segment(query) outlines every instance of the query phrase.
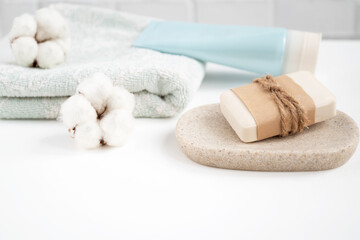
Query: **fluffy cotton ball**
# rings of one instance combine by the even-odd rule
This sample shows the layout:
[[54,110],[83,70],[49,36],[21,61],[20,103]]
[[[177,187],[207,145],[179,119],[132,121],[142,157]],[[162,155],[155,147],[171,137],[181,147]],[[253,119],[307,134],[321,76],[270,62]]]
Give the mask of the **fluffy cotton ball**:
[[29,67],[33,66],[34,63],[38,53],[38,47],[37,43],[34,38],[30,37],[19,37],[13,41],[11,45],[12,51],[16,60],[17,63],[22,66]]
[[108,113],[102,118],[100,122],[100,126],[103,131],[103,138],[106,143],[111,146],[122,146],[128,141],[133,130],[135,121],[131,113],[126,110],[115,110]]
[[70,40],[68,33],[67,25],[66,21],[58,11],[48,8],[43,8],[36,11],[35,16],[28,14],[24,14],[14,19],[13,25],[9,35],[10,41],[16,61],[21,65],[26,67],[37,66],[41,68],[51,68],[65,61],[66,56],[70,50]]
[[61,106],[60,113],[60,117],[65,126],[71,131],[72,129],[76,127],[76,132],[77,130],[77,126],[86,122],[91,122],[96,123],[97,119],[97,115],[94,109],[84,96],[80,95],[74,95],[66,100]]
[[111,92],[113,87],[112,82],[107,76],[102,73],[95,73],[95,74],[88,78],[84,80],[79,84],[77,88],[77,92],[85,96],[94,108],[99,115],[103,113],[106,109],[107,100],[110,95]]
[[96,73],[79,84],[76,94],[62,104],[60,114],[64,124],[68,127],[70,132],[73,129],[76,142],[83,148],[95,148],[106,144],[112,146],[123,146],[129,139],[134,127],[135,120],[132,114],[135,102],[134,95],[130,93],[123,87],[114,87],[110,79],[101,73]]
[[75,135],[75,139],[78,145],[83,148],[87,148],[89,149],[96,148],[100,146],[100,142],[102,138],[102,132],[97,122],[87,122],[77,126]]
[[135,96],[123,87],[113,87],[113,89],[110,96],[107,101],[107,111],[112,111],[118,109],[123,109],[131,113],[133,112],[135,104]]
[[65,61],[65,54],[61,46],[54,41],[47,41],[40,44],[39,45],[38,54],[36,59],[38,64],[40,68],[52,68]]
[[61,38],[65,38],[67,35],[67,25],[65,20],[61,14],[57,11],[53,9],[49,8],[43,8],[38,10],[37,10],[35,14],[35,18],[37,23],[37,30],[36,37],[37,41],[41,42],[52,39]]
[[9,36],[10,41],[12,41],[17,38],[20,37],[26,37],[24,36],[30,37],[34,37],[36,33],[37,28],[37,24],[35,19],[33,15],[28,14],[24,14],[20,16],[19,16],[14,19],[13,23]]

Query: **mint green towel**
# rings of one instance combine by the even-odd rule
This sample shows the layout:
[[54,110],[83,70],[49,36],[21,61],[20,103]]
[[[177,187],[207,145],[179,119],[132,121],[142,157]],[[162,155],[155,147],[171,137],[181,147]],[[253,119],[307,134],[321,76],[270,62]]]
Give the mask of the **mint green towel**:
[[73,94],[79,82],[95,72],[99,71],[103,72],[113,80],[115,85],[122,85],[135,94],[136,104],[134,115],[138,117],[169,117],[175,115],[184,109],[201,83],[205,73],[204,64],[188,57],[165,54],[150,50],[130,47],[132,43],[152,19],[116,11],[85,6],[64,4],[57,4],[51,6],[63,14],[69,23],[72,44],[72,48],[66,63],[52,69],[25,68],[16,65],[12,57],[7,40],[3,39],[0,45],[0,52],[5,53],[0,58],[0,118],[43,118],[52,119],[57,117],[61,103],[69,96]]

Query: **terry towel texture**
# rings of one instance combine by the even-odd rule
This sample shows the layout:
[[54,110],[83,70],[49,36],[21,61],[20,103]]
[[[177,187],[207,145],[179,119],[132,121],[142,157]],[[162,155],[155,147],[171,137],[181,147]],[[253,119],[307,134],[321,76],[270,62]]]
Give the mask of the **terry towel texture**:
[[[53,69],[23,68],[15,64],[9,49],[5,55],[0,58],[0,118],[56,118],[61,104],[68,96],[73,95],[79,82],[95,72],[99,71],[103,72],[113,80],[115,85],[122,85],[136,96],[136,105],[134,113],[135,117],[169,117],[177,114],[185,107],[199,86],[204,76],[204,64],[193,59],[182,56],[165,54],[150,50],[134,48],[130,46],[144,28],[152,19],[116,11],[85,6],[62,4],[51,5],[61,13],[68,20],[72,45],[70,53],[65,63]],[[7,39],[3,39],[0,49],[1,53],[4,48],[10,48]]]

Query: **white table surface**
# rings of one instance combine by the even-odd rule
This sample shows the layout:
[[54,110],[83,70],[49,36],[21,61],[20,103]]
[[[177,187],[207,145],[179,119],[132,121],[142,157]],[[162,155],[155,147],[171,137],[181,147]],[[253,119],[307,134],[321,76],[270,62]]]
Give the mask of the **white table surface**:
[[[181,239],[319,239],[360,239],[360,153],[359,148],[345,165],[337,169],[319,172],[275,173],[226,170],[207,167],[193,162],[183,154],[177,144],[174,133],[176,123],[179,117],[168,119],[138,119],[135,133],[131,142],[123,148],[104,148],[91,151],[78,149],[61,124],[55,121],[27,120],[0,120],[0,240],[27,239],[49,239],[53,240],[74,239],[154,239],[158,240]],[[317,77],[334,92],[338,99],[338,109],[347,113],[360,123],[360,41],[324,41],[321,47]],[[188,109],[205,104],[218,102],[219,93],[244,83],[242,75],[237,71],[209,65],[207,76]]]

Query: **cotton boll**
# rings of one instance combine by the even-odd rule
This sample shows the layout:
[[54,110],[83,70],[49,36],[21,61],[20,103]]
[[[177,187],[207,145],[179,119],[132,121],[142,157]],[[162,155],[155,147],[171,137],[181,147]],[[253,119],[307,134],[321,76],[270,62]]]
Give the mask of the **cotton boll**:
[[106,111],[107,100],[113,88],[112,81],[105,75],[101,73],[95,73],[95,74],[88,78],[84,80],[79,84],[77,88],[77,92],[85,96],[94,108],[99,115],[104,113],[105,109]]
[[[32,63],[36,63],[41,68],[51,68],[65,61],[66,56],[70,50],[70,39],[68,36],[67,22],[58,11],[48,8],[44,8],[37,11],[34,16],[28,14],[24,14],[14,19],[13,25],[9,35],[15,57],[17,61],[20,65],[29,67],[32,66],[37,66]],[[18,41],[19,38],[28,37],[34,38],[31,41],[29,38]]]
[[115,110],[108,113],[102,118],[100,122],[100,126],[103,131],[103,138],[106,143],[110,146],[123,146],[129,139],[133,130],[135,121],[134,117],[128,111],[124,110]]
[[24,14],[20,16],[19,16],[14,19],[13,23],[9,36],[10,41],[13,41],[15,38],[27,36],[30,37],[34,37],[36,33],[37,28],[37,24],[35,19],[33,15],[28,14]]
[[64,124],[70,131],[74,128],[77,128],[77,126],[86,122],[95,122],[96,124],[97,119],[97,115],[94,108],[91,105],[84,96],[80,95],[74,95],[66,100],[61,106],[60,113],[60,118]]
[[51,68],[56,66],[65,61],[65,54],[61,46],[54,41],[46,41],[46,42],[39,44],[39,46],[37,58],[37,62],[40,68]]
[[22,66],[28,67],[33,66],[34,63],[38,53],[38,47],[37,43],[34,38],[30,37],[19,37],[13,41],[11,45],[12,51],[16,60],[17,63]]
[[40,42],[41,42],[52,39],[59,38],[63,38],[67,37],[68,33],[67,25],[65,20],[61,14],[57,11],[53,9],[49,8],[43,8],[36,11],[35,16],[38,28],[37,27],[36,39]]
[[109,98],[107,102],[107,111],[112,111],[116,109],[123,109],[131,113],[133,112],[135,104],[135,96],[123,87],[113,87],[113,89]]
[[77,126],[75,135],[75,139],[77,143],[80,147],[89,149],[96,148],[100,146],[100,142],[102,138],[102,132],[97,122],[87,122]]

